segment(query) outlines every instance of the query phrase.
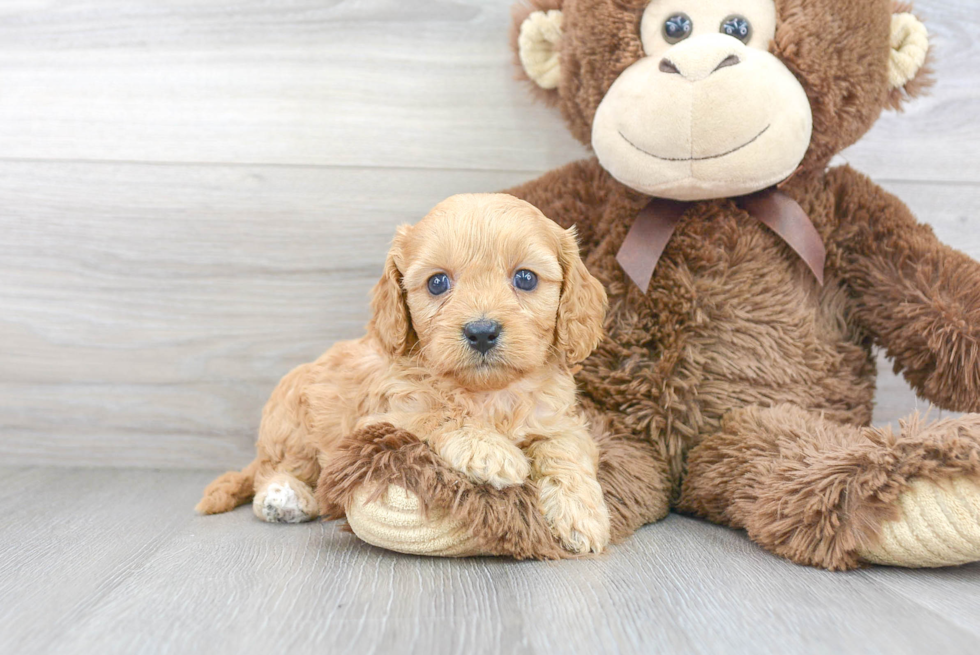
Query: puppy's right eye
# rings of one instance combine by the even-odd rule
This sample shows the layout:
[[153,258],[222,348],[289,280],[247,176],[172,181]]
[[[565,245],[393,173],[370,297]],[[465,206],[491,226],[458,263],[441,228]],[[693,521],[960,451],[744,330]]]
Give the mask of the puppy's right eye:
[[430,277],[427,283],[428,292],[435,296],[441,295],[450,289],[450,281],[448,275],[444,273],[439,273]]
[[525,269],[521,269],[515,273],[513,281],[514,286],[519,289],[525,291],[531,291],[535,289],[537,285],[537,275],[532,271]]

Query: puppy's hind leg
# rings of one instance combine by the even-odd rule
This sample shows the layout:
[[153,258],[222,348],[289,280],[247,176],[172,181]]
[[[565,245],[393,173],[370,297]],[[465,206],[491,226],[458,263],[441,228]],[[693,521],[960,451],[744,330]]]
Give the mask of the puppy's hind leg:
[[310,486],[289,473],[275,472],[258,484],[253,501],[253,511],[258,518],[271,523],[300,523],[310,521],[319,515],[318,506]]
[[311,489],[319,474],[316,448],[308,430],[308,401],[306,391],[313,387],[310,383],[315,377],[312,364],[298,367],[282,378],[264,408],[257,444],[257,449],[264,464],[255,474],[253,510],[258,518],[271,523],[300,523],[318,517],[317,505]]

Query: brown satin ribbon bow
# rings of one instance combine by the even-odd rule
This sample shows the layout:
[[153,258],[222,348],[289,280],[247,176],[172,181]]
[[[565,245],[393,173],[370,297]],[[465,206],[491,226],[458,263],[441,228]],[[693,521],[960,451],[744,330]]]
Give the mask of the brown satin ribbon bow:
[[[617,254],[616,258],[628,276],[644,293],[648,291],[655,267],[681,218],[692,203],[660,199],[653,199],[638,215]],[[738,205],[777,234],[796,252],[812,271],[819,283],[823,284],[826,253],[821,237],[801,206],[787,194],[775,188],[737,199]]]

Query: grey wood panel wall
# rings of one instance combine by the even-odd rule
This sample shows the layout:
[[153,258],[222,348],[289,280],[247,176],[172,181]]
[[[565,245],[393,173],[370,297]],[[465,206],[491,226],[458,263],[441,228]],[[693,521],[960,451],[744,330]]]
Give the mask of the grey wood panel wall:
[[[394,225],[413,220],[452,192],[498,190],[585,155],[553,111],[534,102],[514,77],[507,41],[508,0],[377,0],[321,2],[106,0],[99,2],[11,0],[0,5],[0,460],[12,463],[219,467],[248,461],[262,403],[277,379],[291,367],[314,357],[334,340],[358,336],[367,317],[366,294],[380,270]],[[899,194],[949,243],[980,257],[980,238],[974,224],[980,205],[980,44],[980,14],[972,0],[922,0],[916,5],[933,32],[938,82],[930,96],[889,115],[842,157]],[[894,420],[918,405],[903,382],[883,373],[877,419]]]

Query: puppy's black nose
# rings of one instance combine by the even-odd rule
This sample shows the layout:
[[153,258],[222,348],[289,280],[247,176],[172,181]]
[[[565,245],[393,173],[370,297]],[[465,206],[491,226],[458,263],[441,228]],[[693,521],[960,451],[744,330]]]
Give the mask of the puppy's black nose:
[[490,350],[495,347],[499,335],[501,331],[501,326],[499,322],[483,319],[467,323],[463,328],[463,333],[470,347],[482,354],[486,354]]

